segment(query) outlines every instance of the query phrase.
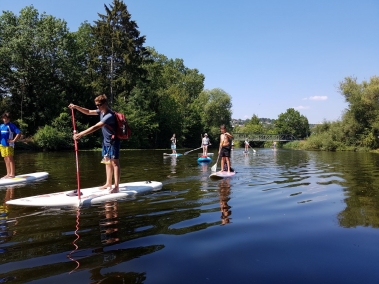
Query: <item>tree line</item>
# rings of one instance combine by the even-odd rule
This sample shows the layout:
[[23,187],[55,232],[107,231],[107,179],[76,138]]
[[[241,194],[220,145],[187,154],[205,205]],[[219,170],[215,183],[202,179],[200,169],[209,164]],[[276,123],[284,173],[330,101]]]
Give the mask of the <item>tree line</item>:
[[[114,0],[110,6],[104,5],[105,11],[92,25],[87,22],[82,23],[77,32],[70,32],[65,21],[46,14],[41,14],[32,6],[24,7],[18,15],[5,10],[0,17],[0,112],[9,111],[25,137],[30,137],[40,149],[64,149],[73,147],[71,114],[67,107],[71,102],[94,110],[94,97],[103,93],[108,96],[113,109],[126,114],[133,132],[131,138],[121,145],[130,148],[168,148],[173,133],[177,135],[179,147],[198,147],[200,143],[200,134],[206,132],[217,143],[220,124],[232,127],[231,96],[220,88],[204,90],[204,75],[197,70],[186,67],[182,59],[170,59],[153,48],[145,46],[145,36],[141,36],[136,23],[121,0]],[[307,118],[291,108],[273,120],[261,119],[254,115],[241,126],[236,124],[233,131],[243,133],[292,134],[303,142],[288,143],[287,146],[302,149],[340,150],[375,149],[379,147],[379,77],[373,76],[369,81],[357,82],[357,78],[347,77],[340,84],[339,89],[348,104],[341,120],[332,122],[328,121],[310,128]],[[82,130],[95,123],[98,118],[76,113],[75,117],[78,131]],[[81,148],[99,147],[101,140],[96,138],[97,133],[79,140]]]
[[[331,121],[324,121],[320,124],[313,125],[309,125],[307,118],[292,108],[288,109],[285,113],[281,113],[276,120],[272,120],[270,124],[265,123],[254,114],[252,118],[245,121],[244,125],[238,125],[234,127],[234,132],[242,133],[277,134],[291,134],[299,141],[282,144],[283,147],[308,150],[343,151],[349,150],[358,151],[367,151],[378,149],[379,145],[379,76],[372,76],[368,81],[364,80],[360,84],[355,77],[347,77],[339,83],[339,91],[349,105],[344,111],[341,120]],[[265,146],[269,146],[272,142],[268,142]]]
[[[77,32],[70,32],[65,21],[46,14],[41,14],[32,6],[23,7],[18,16],[9,11],[4,11],[0,18],[0,112],[9,111],[25,137],[31,137],[40,148],[49,149],[63,149],[73,147],[72,134],[71,113],[67,107],[71,102],[94,110],[94,97],[103,93],[108,96],[112,109],[126,114],[133,132],[131,138],[124,143],[122,147],[147,148],[168,148],[173,132],[178,138],[178,146],[191,147],[200,145],[200,134],[206,132],[211,136],[218,137],[220,124],[231,125],[231,96],[221,89],[204,90],[204,75],[197,70],[186,67],[182,59],[170,59],[150,47],[145,46],[145,36],[141,36],[136,22],[132,20],[131,16],[122,0],[114,0],[110,6],[104,5],[105,11],[92,26],[87,22],[82,23]],[[79,131],[97,122],[93,118],[76,113],[75,118]],[[92,135],[78,141],[82,147],[91,148],[100,146],[100,140]]]

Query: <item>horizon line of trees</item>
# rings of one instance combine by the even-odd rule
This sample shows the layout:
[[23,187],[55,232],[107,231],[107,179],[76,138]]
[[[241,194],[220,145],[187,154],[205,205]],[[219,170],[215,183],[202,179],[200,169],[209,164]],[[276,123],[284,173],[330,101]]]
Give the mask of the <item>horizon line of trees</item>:
[[[24,135],[33,139],[40,148],[49,149],[61,149],[73,147],[71,113],[67,107],[70,102],[95,110],[93,99],[100,94],[107,94],[112,109],[125,113],[132,129],[132,138],[123,143],[123,147],[150,148],[169,148],[171,134],[176,133],[179,145],[187,147],[197,146],[200,142],[199,134],[206,132],[214,136],[219,135],[219,127],[222,123],[230,127],[231,117],[231,96],[219,88],[204,90],[204,75],[197,70],[186,67],[182,59],[170,59],[150,47],[145,46],[145,36],[141,36],[136,22],[132,20],[125,4],[120,0],[114,0],[110,6],[104,5],[105,11],[93,25],[85,21],[76,32],[70,32],[65,21],[46,14],[41,14],[32,6],[23,7],[18,16],[9,11],[4,11],[0,18],[0,112],[9,111]],[[78,132],[97,122],[96,118],[75,113]],[[99,147],[101,140],[91,136],[80,140],[79,145],[83,148]]]

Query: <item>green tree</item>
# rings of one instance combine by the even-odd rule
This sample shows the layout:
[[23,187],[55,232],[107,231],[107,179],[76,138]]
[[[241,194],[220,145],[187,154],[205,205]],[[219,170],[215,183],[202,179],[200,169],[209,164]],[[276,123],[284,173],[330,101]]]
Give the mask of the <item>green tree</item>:
[[361,84],[357,83],[357,78],[348,77],[342,82],[340,82],[340,90],[345,99],[348,104],[348,108],[343,116],[344,129],[346,137],[369,136],[378,136],[379,132],[379,77],[375,76],[368,81],[363,81]]
[[21,10],[19,17],[11,12],[4,12],[0,17],[0,61],[0,79],[1,109],[11,111],[14,118],[19,117],[24,125],[23,130],[24,135],[33,134],[40,127],[51,122],[67,104],[66,94],[80,93],[84,91],[77,80],[82,72],[76,44],[75,39],[69,32],[64,21],[45,14],[40,15],[32,5]]
[[146,131],[141,129],[145,141],[149,141],[151,147],[169,147],[169,139],[175,132],[180,145],[190,145],[195,139],[198,144],[202,128],[200,124],[199,109],[195,103],[203,87],[204,75],[200,74],[197,69],[190,69],[184,65],[183,59],[169,59],[152,48],[148,48],[150,56],[143,64],[148,73],[147,80],[140,80],[132,92],[128,103],[130,112],[135,118],[137,123],[141,126],[140,120],[150,124],[145,126]]
[[126,5],[121,0],[114,0],[112,5],[104,5],[106,14],[99,14],[100,19],[96,22],[92,29],[92,35],[94,38],[95,42],[90,55],[91,59],[90,64],[93,76],[92,86],[95,92],[100,93],[110,93],[110,103],[113,104],[113,98],[121,97],[124,100],[128,101],[131,92],[138,82],[146,77],[147,73],[142,64],[149,53],[143,45],[145,41],[145,37],[140,35],[136,22],[131,20],[131,15],[128,11]]
[[285,113],[281,113],[278,117],[278,118],[275,122],[275,126],[280,134],[290,134],[297,138],[304,138],[308,136],[309,134],[309,125],[308,120],[305,116],[301,115],[300,114],[299,112],[292,108],[289,108]]
[[204,90],[200,95],[198,100],[201,105],[202,103],[202,114],[201,112],[202,123],[209,134],[213,137],[218,137],[220,132],[219,128],[221,124],[225,124],[230,132],[231,128],[232,112],[231,110],[232,106],[231,100],[231,96],[223,90],[219,88],[208,90]]

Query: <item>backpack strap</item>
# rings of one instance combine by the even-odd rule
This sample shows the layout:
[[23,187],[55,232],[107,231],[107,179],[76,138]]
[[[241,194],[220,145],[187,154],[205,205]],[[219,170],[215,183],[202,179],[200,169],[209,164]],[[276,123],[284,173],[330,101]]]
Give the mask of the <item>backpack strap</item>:
[[[114,140],[115,138],[116,132],[117,131],[108,124],[105,124],[106,127],[113,133],[111,137],[111,140]],[[117,119],[114,111],[112,110],[110,110],[110,111],[114,117],[115,119],[115,123],[117,128]]]

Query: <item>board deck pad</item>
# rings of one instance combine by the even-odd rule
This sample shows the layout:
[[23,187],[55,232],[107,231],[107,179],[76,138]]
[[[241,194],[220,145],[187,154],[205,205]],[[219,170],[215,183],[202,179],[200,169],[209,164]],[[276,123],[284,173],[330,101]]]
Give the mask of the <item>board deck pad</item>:
[[234,176],[235,174],[235,172],[231,172],[229,173],[226,171],[223,172],[220,171],[212,173],[209,177],[211,178],[220,179]]
[[100,203],[111,200],[115,200],[147,192],[160,190],[162,187],[162,183],[155,181],[141,181],[139,182],[133,182],[120,184],[118,193],[109,193],[109,190],[105,189],[99,189],[99,187],[85,188],[80,190],[81,194],[81,198],[80,201],[77,195],[72,195],[73,190],[33,196],[10,200],[5,203],[12,205],[27,206],[58,207],[71,206],[79,207],[77,206],[89,206],[93,204]]
[[49,173],[45,172],[35,172],[37,173],[32,173],[20,175],[18,175],[13,178],[6,178],[0,179],[0,186],[5,186],[23,183],[35,181],[43,179],[47,177]]

